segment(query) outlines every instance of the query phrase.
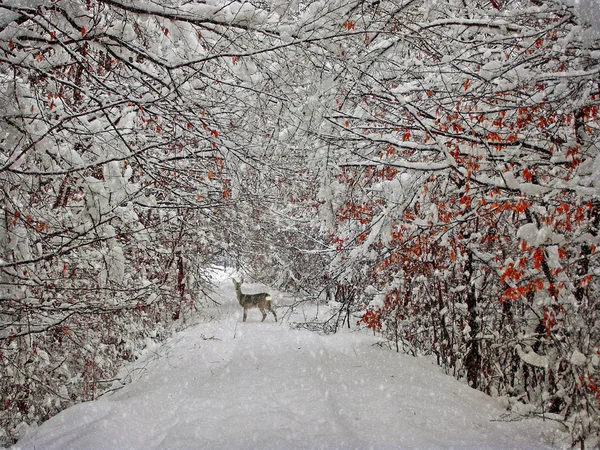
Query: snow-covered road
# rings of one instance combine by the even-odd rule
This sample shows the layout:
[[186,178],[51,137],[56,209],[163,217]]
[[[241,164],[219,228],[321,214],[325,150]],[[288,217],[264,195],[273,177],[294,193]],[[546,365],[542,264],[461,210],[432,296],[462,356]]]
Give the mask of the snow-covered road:
[[123,388],[96,401],[71,407],[33,431],[16,445],[15,449],[300,449],[406,449],[410,448],[533,449],[551,448],[552,424],[538,420],[508,422],[497,420],[505,413],[496,401],[446,375],[428,360],[401,355],[372,345],[376,338],[364,333],[343,332],[329,337],[290,328],[285,320],[276,324],[271,316],[261,324],[259,311],[251,310],[247,323],[241,323],[241,310],[236,302],[232,284],[222,275],[219,296],[223,303],[218,319],[202,323],[176,335],[146,367],[141,377]]

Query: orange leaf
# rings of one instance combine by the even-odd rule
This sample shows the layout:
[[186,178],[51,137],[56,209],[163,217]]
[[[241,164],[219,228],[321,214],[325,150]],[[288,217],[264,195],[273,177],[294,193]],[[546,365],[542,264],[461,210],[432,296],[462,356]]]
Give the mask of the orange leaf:
[[85,36],[85,35],[87,31],[85,27],[81,27],[81,36]]
[[487,138],[491,141],[501,142],[502,140],[501,136],[497,133],[495,133],[489,132]]
[[524,200],[521,200],[515,204],[515,210],[520,213],[522,213],[526,210],[529,205],[529,203]]
[[471,198],[469,195],[465,195],[461,198],[460,203],[462,205],[464,205],[468,208],[471,204],[472,199]]
[[586,275],[581,279],[580,284],[581,287],[584,287],[590,284],[592,280],[592,276],[593,275],[590,274]]
[[211,180],[213,179],[215,175],[214,176],[214,172],[210,171],[209,171],[207,175],[208,179]]
[[219,136],[219,134],[217,130],[212,130],[211,129],[210,134],[216,138],[220,137]]
[[520,295],[518,290],[514,288],[510,287],[506,289],[502,295],[501,301],[516,300]]
[[538,271],[541,267],[541,263],[543,262],[544,258],[544,254],[543,249],[539,248],[534,251],[532,257],[534,261],[534,266]]
[[355,28],[355,24],[349,20],[348,19],[345,23],[344,21],[343,27],[348,30],[351,30]]
[[569,255],[568,256],[568,252],[564,250],[565,249],[559,247],[558,251],[558,255],[560,259],[567,259]]

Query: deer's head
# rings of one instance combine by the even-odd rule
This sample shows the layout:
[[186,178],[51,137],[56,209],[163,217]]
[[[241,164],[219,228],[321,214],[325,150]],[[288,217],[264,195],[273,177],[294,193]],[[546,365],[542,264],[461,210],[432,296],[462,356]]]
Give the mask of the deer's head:
[[244,282],[243,278],[238,282],[233,278],[232,277],[232,281],[234,285],[236,290],[240,289],[241,286]]

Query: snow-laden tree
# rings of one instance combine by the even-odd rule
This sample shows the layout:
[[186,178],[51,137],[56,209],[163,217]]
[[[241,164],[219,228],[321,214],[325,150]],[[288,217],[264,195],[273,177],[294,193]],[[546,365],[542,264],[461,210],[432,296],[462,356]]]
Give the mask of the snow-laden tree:
[[[277,116],[296,88],[287,81],[297,63],[281,53],[303,39],[321,39],[315,14],[324,6],[309,5],[305,11],[286,3],[264,5],[262,9],[250,3],[222,2],[177,2],[93,1],[4,1],[0,7],[0,79],[2,90],[0,179],[2,188],[0,287],[0,344],[3,408],[1,413],[2,439],[12,441],[26,424],[38,423],[71,402],[93,398],[110,384],[120,360],[129,360],[146,338],[164,335],[172,321],[184,318],[207,285],[206,268],[224,253],[247,250],[246,216],[235,209],[245,203],[256,209],[252,193],[279,174],[284,155],[274,153],[268,137],[280,132]],[[238,174],[257,165],[258,185],[249,184],[249,176]]]
[[[222,180],[211,179],[221,165],[214,147],[216,119],[206,119],[206,112],[195,111],[184,96],[211,83],[205,80],[193,86],[171,68],[180,59],[165,53],[174,43],[180,45],[179,57],[202,52],[199,35],[192,24],[173,22],[159,15],[140,16],[122,6],[98,2],[51,2],[32,5],[3,3],[4,22],[1,36],[2,98],[2,197],[3,219],[0,226],[2,302],[0,332],[2,347],[2,392],[6,401],[1,423],[8,440],[18,435],[21,424],[39,422],[74,400],[91,399],[109,385],[120,360],[129,360],[146,337],[162,334],[171,321],[193,306],[192,287],[198,288],[194,266],[206,267],[211,261],[219,231],[209,227],[219,213],[210,206],[222,204]],[[174,29],[168,33],[166,21]]]
[[597,297],[598,183],[598,43],[587,17],[578,17],[574,8],[563,3],[437,2],[378,2],[351,14],[345,26],[356,34],[339,39],[346,61],[338,78],[338,110],[325,116],[335,131],[321,136],[324,143],[338,142],[322,197],[322,219],[335,230],[331,241],[340,251],[331,266],[339,281],[357,292],[344,301],[370,303],[361,320],[369,326],[385,332],[400,348],[434,353],[443,367],[488,393],[505,396],[516,414],[526,411],[525,402],[537,413],[555,414],[569,425],[575,443],[598,430],[598,311]]

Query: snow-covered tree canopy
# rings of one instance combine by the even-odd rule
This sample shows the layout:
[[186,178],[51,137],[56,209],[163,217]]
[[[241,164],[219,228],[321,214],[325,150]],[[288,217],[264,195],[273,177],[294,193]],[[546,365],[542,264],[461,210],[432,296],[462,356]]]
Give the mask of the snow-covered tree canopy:
[[107,387],[121,361],[130,359],[146,338],[160,338],[198,306],[210,288],[205,272],[211,264],[232,260],[257,278],[296,290],[311,299],[323,295],[340,304],[334,327],[359,321],[413,353],[433,353],[448,371],[491,394],[512,396],[566,421],[575,442],[598,433],[600,341],[597,294],[600,159],[597,148],[600,56],[597,13],[595,2],[467,0],[301,1],[73,1],[13,0],[0,3],[0,202],[4,215],[0,223],[0,388],[6,401],[0,420],[6,442],[17,437],[22,423],[37,423],[73,402],[90,399]]

